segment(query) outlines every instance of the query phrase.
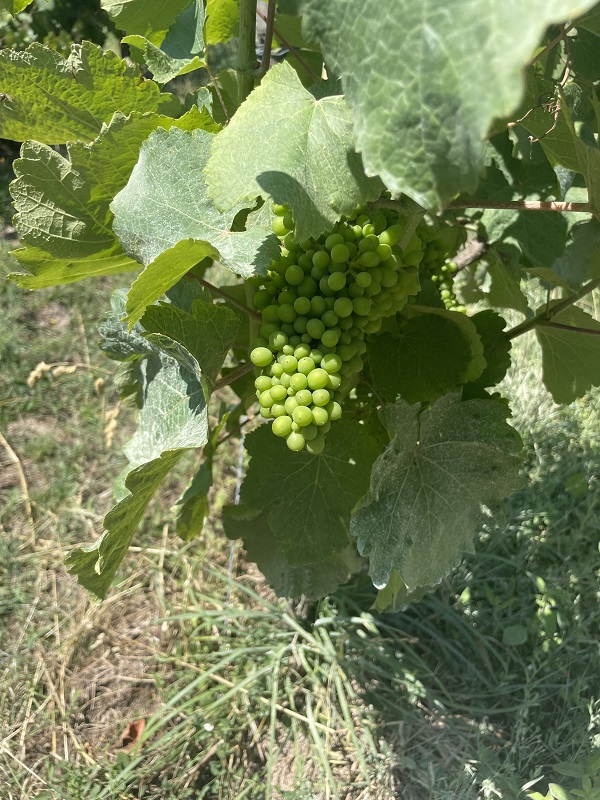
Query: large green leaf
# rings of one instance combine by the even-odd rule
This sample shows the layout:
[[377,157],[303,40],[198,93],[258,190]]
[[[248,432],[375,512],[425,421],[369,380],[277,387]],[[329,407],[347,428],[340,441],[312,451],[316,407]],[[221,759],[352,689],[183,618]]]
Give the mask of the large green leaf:
[[153,79],[159,83],[165,83],[180,75],[182,75],[204,66],[206,62],[200,57],[204,50],[204,40],[203,33],[205,18],[203,0],[194,0],[191,5],[185,8],[174,21],[167,34],[159,47],[145,37],[138,35],[129,35],[122,41],[142,51],[144,61],[153,75]]
[[172,303],[162,303],[148,308],[142,320],[142,326],[146,331],[161,334],[181,344],[199,363],[204,377],[213,382],[221,368],[226,355],[233,344],[240,322],[238,314],[223,304],[216,304],[202,298],[195,298],[189,312]]
[[386,399],[392,402],[399,396],[411,403],[435,400],[459,384],[478,379],[487,364],[483,356],[483,348],[474,323],[462,314],[443,309],[422,307],[417,315],[400,325],[398,335],[384,333],[372,339],[369,348],[369,362],[374,386]]
[[222,43],[226,43],[238,33],[239,13],[239,4],[238,0],[207,0],[206,5],[206,16],[205,37],[208,45],[216,45]]
[[275,437],[267,424],[247,436],[246,447],[251,459],[241,492],[241,502],[249,509],[262,509],[269,504],[268,522],[283,556],[292,566],[318,562],[344,550],[348,543],[348,522],[352,508],[368,487],[370,469],[378,451],[377,444],[361,425],[341,421],[334,423],[327,435],[327,444],[322,454],[314,456],[306,452],[294,453],[287,448],[284,441]]
[[478,378],[466,384],[463,389],[463,399],[468,399],[486,395],[484,389],[496,386],[504,377],[511,364],[510,352],[512,343],[504,331],[507,322],[493,310],[485,310],[474,315],[471,320],[476,329],[482,343],[486,367]]
[[575,225],[572,230],[572,240],[567,247],[563,255],[555,264],[553,268],[557,275],[564,279],[572,288],[578,288],[589,280],[600,277],[600,222],[594,218],[586,222]]
[[593,6],[596,0],[505,0],[455,0],[450,4],[435,0],[345,0],[302,0],[307,32],[321,42],[327,64],[341,77],[346,96],[354,110],[357,143],[368,173],[380,175],[390,190],[407,193],[423,207],[443,206],[460,191],[474,191],[482,163],[482,142],[493,120],[508,116],[518,104],[522,94],[522,72],[548,25],[580,14]]
[[577,122],[570,108],[566,98],[562,97],[561,112],[564,116],[573,142],[579,165],[579,170],[584,176],[587,190],[590,209],[596,217],[600,217],[600,149],[592,129],[582,122]]
[[174,129],[170,131],[156,130],[141,147],[139,159],[126,186],[115,198],[111,206],[114,216],[113,227],[128,254],[147,265],[168,249],[186,238],[209,243],[218,251],[221,262],[243,277],[265,273],[269,264],[279,253],[278,239],[271,233],[269,212],[266,206],[248,217],[245,231],[232,233],[231,228],[236,214],[248,205],[238,205],[225,214],[217,210],[208,196],[203,172],[214,136],[206,131],[199,130],[189,133]]
[[141,0],[101,0],[101,6],[112,18],[119,29],[131,34],[138,34],[147,38],[155,44],[160,44],[171,25],[183,9],[192,4],[193,0]]
[[360,567],[360,561],[353,547],[349,543],[346,549],[327,556],[319,555],[301,564],[292,563],[282,550],[280,543],[268,524],[268,512],[251,509],[241,506],[230,505],[223,508],[222,521],[226,535],[231,539],[242,538],[248,560],[256,563],[270,585],[279,596],[296,597],[303,595],[310,599],[319,599],[336,590],[338,586],[348,580],[352,572]]
[[0,0],[0,11],[6,11],[13,15],[19,13],[24,10],[27,6],[31,4],[32,0]]
[[[585,394],[591,387],[600,385],[600,324],[580,308],[572,306],[553,317],[550,324],[539,324],[535,329],[537,337],[542,349],[542,360],[543,380],[556,403],[566,404]],[[552,327],[552,323],[593,331],[589,333],[557,327]]]
[[178,100],[172,95],[160,92],[159,87],[151,81],[141,81],[139,69],[118,58],[112,51],[103,52],[101,48],[89,42],[72,46],[71,55],[66,59],[56,52],[40,44],[32,44],[24,53],[6,49],[0,51],[0,85],[5,95],[0,107],[0,137],[17,140],[34,139],[49,145],[59,144],[74,140],[92,141],[97,137],[104,123],[108,123],[117,110],[128,115],[131,111],[164,113],[176,115],[181,108]]
[[461,403],[459,393],[450,393],[420,413],[420,407],[398,400],[395,405],[383,407],[382,417],[391,437],[389,445],[373,466],[369,492],[354,512],[350,531],[357,537],[359,551],[370,558],[370,572],[375,587],[384,588],[394,568],[411,592],[418,586],[434,585],[451,569],[463,552],[471,548],[478,529],[481,506],[496,503],[520,485],[519,472],[521,443],[518,434],[505,421],[509,412],[504,404],[491,400],[471,400]]
[[378,198],[382,188],[379,181],[365,178],[360,157],[354,151],[351,113],[342,96],[327,96],[319,100],[303,87],[295,71],[284,63],[271,70],[234,116],[231,123],[215,140],[206,173],[210,194],[218,208],[228,209],[241,202],[249,201],[260,195],[290,206],[295,218],[297,239],[306,239],[330,230],[341,215],[352,212],[358,204]]
[[12,277],[21,287],[33,289],[76,281],[84,278],[138,269],[140,265],[125,254],[111,227],[112,216],[109,205],[114,196],[125,186],[138,159],[140,145],[156,127],[169,128],[173,126],[191,130],[200,127],[212,129],[216,127],[206,110],[192,109],[177,120],[158,115],[134,113],[127,117],[117,113],[91,145],[78,141],[67,146],[70,161],[48,146],[32,141],[23,146],[21,158],[13,163],[17,179],[10,187],[17,213],[15,223],[25,248],[14,252],[20,264],[32,274],[16,273]]
[[[101,598],[105,596],[119,566],[125,555],[145,510],[161,482],[187,450],[203,446],[207,440],[207,413],[205,396],[198,363],[183,347],[167,338],[152,334],[151,341],[144,343],[145,354],[140,357],[140,372],[144,402],[139,417],[138,429],[125,449],[130,465],[124,484],[124,496],[106,516],[104,522],[105,531],[93,546],[73,549],[67,559],[69,571],[76,574],[80,583]],[[123,300],[121,295],[114,301],[112,314],[104,323],[105,334],[111,327],[115,332],[113,338],[124,340],[129,335],[120,320]],[[130,347],[131,351],[140,350],[141,338],[137,332]]]

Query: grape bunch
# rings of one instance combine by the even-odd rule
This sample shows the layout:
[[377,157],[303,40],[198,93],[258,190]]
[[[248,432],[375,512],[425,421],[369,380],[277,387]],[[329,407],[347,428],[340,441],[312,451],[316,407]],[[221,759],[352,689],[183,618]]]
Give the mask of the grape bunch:
[[329,234],[298,243],[295,238],[293,217],[286,206],[274,205],[273,231],[281,240],[281,257],[271,263],[266,279],[253,298],[263,320],[250,360],[263,371],[255,382],[261,417],[272,420],[272,433],[285,439],[288,447],[295,452],[305,448],[314,455],[322,452],[330,425],[342,416],[341,403],[357,382],[366,350],[365,335],[380,331],[383,317],[398,312],[408,300],[408,268],[418,265],[422,257],[421,240],[414,234],[403,250],[399,245],[405,228],[397,213],[383,209],[368,217],[361,208],[351,217],[344,217]]
[[457,265],[452,259],[466,239],[466,230],[454,225],[438,223],[430,224],[423,222],[416,229],[424,247],[423,257],[420,268],[423,274],[427,275],[436,286],[446,309],[466,313],[466,307],[459,302],[454,291],[454,277],[457,271]]

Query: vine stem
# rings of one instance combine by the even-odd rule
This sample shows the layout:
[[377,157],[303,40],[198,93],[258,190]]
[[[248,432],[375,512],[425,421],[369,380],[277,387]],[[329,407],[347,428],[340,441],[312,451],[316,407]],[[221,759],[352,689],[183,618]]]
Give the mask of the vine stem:
[[[283,44],[303,67],[316,83],[321,80],[321,76],[316,74],[300,54],[297,48],[284,38],[278,29],[273,25],[273,31],[278,40]],[[257,14],[266,24],[267,18],[261,11],[257,9]]]
[[229,373],[214,384],[213,391],[217,391],[225,386],[229,385],[250,372],[255,368],[254,364],[251,361],[238,366]]
[[257,11],[266,24],[264,47],[260,66],[255,72],[255,78],[260,81],[268,71],[270,64],[274,27],[274,23],[276,7],[276,0],[268,0],[267,14],[266,17],[261,13]]
[[592,210],[589,203],[582,203],[563,201],[495,201],[473,200],[468,202],[464,201],[453,201],[449,203],[448,208],[453,209],[479,208],[484,209],[495,209],[500,210],[504,209],[519,210],[568,212],[576,212],[591,213]]
[[[532,318],[516,326],[508,331],[507,335],[510,340],[531,330],[538,325],[548,324],[557,315],[572,305],[577,302],[596,288],[600,286],[600,278],[596,278],[583,285],[577,292],[553,306],[541,312]],[[575,326],[564,326],[559,323],[552,323],[552,327],[560,327],[574,332],[578,330]],[[579,329],[579,332],[591,333],[588,329]]]
[[204,279],[197,276],[190,272],[188,272],[187,277],[196,281],[199,283],[212,293],[220,297],[246,315],[254,322],[262,322],[262,318],[258,313],[242,303],[220,288],[213,285]]
[[238,82],[238,106],[242,103],[254,88],[256,64],[256,0],[240,0],[239,9],[239,46],[236,67]]

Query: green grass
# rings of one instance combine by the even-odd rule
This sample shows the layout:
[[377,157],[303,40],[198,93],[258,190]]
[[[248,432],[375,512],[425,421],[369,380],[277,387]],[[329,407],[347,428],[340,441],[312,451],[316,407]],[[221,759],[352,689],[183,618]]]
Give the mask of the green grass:
[[[191,798],[322,800],[474,800],[478,798],[524,798],[523,785],[539,778],[534,788],[545,793],[550,780],[574,787],[579,782],[556,771],[558,762],[583,762],[600,743],[600,569],[599,538],[600,406],[597,392],[565,409],[556,409],[541,387],[533,340],[518,341],[515,357],[522,378],[505,381],[516,410],[514,422],[525,438],[527,486],[512,497],[505,512],[490,512],[476,549],[436,591],[398,614],[366,612],[375,594],[365,577],[317,605],[290,604],[275,598],[237,547],[233,576],[229,574],[230,543],[222,537],[217,510],[234,494],[239,445],[234,441],[220,453],[211,517],[201,538],[184,546],[174,534],[170,509],[194,468],[195,456],[184,459],[149,511],[113,592],[103,604],[93,604],[61,564],[73,544],[92,541],[101,531],[101,516],[110,506],[110,484],[124,463],[119,447],[134,426],[130,409],[121,409],[113,446],[106,443],[106,416],[118,403],[109,379],[113,366],[95,349],[95,326],[118,279],[25,294],[6,282],[1,286],[0,351],[0,430],[19,458],[26,479],[33,519],[32,529],[17,471],[4,447],[0,457],[0,795],[7,800],[44,797],[48,800],[186,800]],[[129,752],[120,751],[120,736],[129,722],[146,719],[142,742]],[[55,376],[50,369],[32,386],[26,380],[39,363],[78,365],[74,373]]]

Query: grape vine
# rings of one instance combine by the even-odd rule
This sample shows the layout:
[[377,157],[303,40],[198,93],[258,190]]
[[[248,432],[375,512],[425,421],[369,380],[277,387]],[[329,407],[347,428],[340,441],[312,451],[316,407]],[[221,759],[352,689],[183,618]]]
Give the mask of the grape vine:
[[[542,381],[556,402],[577,402],[600,383],[600,322],[595,317],[600,233],[599,12],[595,0],[534,0],[490,10],[487,0],[456,4],[452,15],[435,0],[269,0],[261,62],[256,59],[256,2],[130,0],[126,4],[105,0],[103,6],[124,38],[121,54],[84,41],[65,55],[37,43],[24,52],[0,50],[0,137],[23,143],[11,189],[21,243],[12,280],[30,290],[102,276],[123,276],[100,330],[102,351],[117,362],[117,385],[138,407],[138,429],[125,450],[130,464],[102,534],[92,546],[74,548],[66,562],[81,583],[101,598],[108,592],[152,495],[187,451],[202,453],[201,463],[173,510],[175,528],[186,541],[200,533],[207,511],[216,450],[241,436],[251,457],[239,497],[222,512],[225,532],[242,543],[279,594],[322,597],[357,573],[370,572],[380,608],[417,596],[448,574],[477,539],[482,507],[497,504],[519,486],[520,444],[501,390],[514,339],[533,330],[540,349]],[[272,59],[272,41],[285,45]]]

